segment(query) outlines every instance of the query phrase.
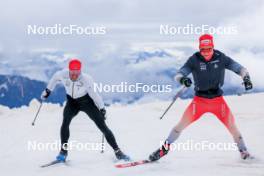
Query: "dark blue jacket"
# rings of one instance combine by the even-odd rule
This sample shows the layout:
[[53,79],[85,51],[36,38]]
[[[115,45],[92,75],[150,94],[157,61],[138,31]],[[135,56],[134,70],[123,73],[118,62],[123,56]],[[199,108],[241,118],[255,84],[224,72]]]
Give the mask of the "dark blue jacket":
[[191,73],[192,73],[194,81],[195,88],[194,88],[196,96],[198,96],[208,98],[212,98],[220,96],[222,96],[223,92],[221,88],[222,87],[224,83],[225,69],[228,69],[238,74],[240,74],[243,67],[232,59],[221,52],[217,50],[214,50],[214,53],[212,58],[210,61],[206,61],[200,53],[201,52],[197,52],[190,57],[185,64],[181,67],[179,71],[183,76],[187,76]]

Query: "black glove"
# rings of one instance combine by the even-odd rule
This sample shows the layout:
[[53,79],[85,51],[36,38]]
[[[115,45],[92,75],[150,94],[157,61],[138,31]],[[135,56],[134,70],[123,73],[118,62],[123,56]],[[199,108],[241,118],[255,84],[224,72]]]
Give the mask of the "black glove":
[[190,87],[192,83],[191,79],[187,77],[183,77],[180,79],[180,83],[185,86],[188,87]]
[[253,87],[253,85],[250,79],[249,75],[245,75],[247,76],[244,76],[243,81],[244,81],[243,85],[244,83],[245,89],[246,91],[252,89]]
[[47,99],[49,96],[51,92],[50,90],[46,88],[42,93],[41,96],[41,100],[43,100],[43,101]]
[[104,115],[106,115],[106,111],[104,107],[103,109],[100,109],[100,111],[102,115],[104,118],[104,120],[106,120],[106,116]]

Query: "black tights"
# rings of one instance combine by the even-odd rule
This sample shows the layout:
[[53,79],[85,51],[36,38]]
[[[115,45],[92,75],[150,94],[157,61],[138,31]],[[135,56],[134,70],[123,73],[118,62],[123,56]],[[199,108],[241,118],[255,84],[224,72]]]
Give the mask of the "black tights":
[[[60,133],[61,137],[61,145],[63,146],[67,145],[70,136],[70,132],[69,127],[72,119],[77,115],[79,111],[83,111],[84,112],[94,121],[96,125],[104,135],[108,143],[114,150],[118,150],[119,149],[114,136],[112,132],[107,126],[105,122],[105,120],[103,116],[96,106],[91,98],[87,95],[77,99],[73,99],[69,96],[67,96],[67,101],[63,114],[63,120]],[[61,148],[61,152],[67,153],[67,149],[63,148]]]

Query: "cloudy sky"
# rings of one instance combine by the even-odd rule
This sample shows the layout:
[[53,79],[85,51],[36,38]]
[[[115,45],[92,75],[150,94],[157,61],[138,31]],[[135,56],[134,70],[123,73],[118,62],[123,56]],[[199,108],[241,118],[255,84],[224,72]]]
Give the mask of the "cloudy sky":
[[[215,27],[221,27],[236,26],[237,33],[233,35],[214,35],[216,48],[223,50],[248,67],[256,81],[264,87],[262,79],[262,73],[264,50],[263,44],[264,38],[263,32],[264,28],[263,22],[264,16],[264,1],[258,0],[244,0],[238,1],[220,0],[216,1],[204,0],[188,0],[184,1],[166,0],[92,0],[38,0],[25,0],[23,1],[17,0],[0,1],[1,10],[0,13],[0,59],[4,60],[8,59],[15,63],[23,62],[23,58],[27,58],[32,51],[42,51],[51,50],[69,53],[65,56],[77,56],[81,58],[85,61],[96,57],[100,60],[107,58],[121,57],[120,62],[123,60],[121,55],[129,52],[132,46],[140,46],[139,50],[148,47],[165,48],[173,44],[178,43],[196,48],[198,35],[171,35],[165,36],[160,34],[160,25],[184,26],[191,24],[195,26],[208,25]],[[79,36],[73,35],[27,35],[27,29],[28,25],[48,26],[53,26],[60,23],[63,26],[76,25],[84,27],[89,26],[106,26],[106,35],[83,35]],[[114,60],[107,64],[118,64]],[[103,70],[107,66],[102,66]]]
[[[1,8],[0,23],[1,21],[0,36],[0,47],[2,51],[12,53],[23,50],[46,48],[54,48],[75,53],[82,53],[95,51],[101,45],[105,43],[140,42],[155,42],[166,41],[173,42],[179,40],[193,40],[198,36],[192,37],[179,35],[171,37],[165,37],[159,34],[159,27],[161,24],[184,25],[189,24],[200,25],[205,24],[213,26],[226,25],[236,25],[238,29],[238,35],[241,40],[245,39],[246,35],[252,35],[256,41],[257,35],[261,35],[260,31],[263,29],[262,24],[260,29],[256,25],[260,25],[260,20],[263,16],[263,1],[259,0],[247,0],[235,1],[221,0],[217,1],[203,0],[198,1],[192,0],[183,1],[165,0],[158,0],[154,1],[150,0],[99,0],[95,1],[87,0],[40,0],[42,1],[28,0],[22,1],[16,0],[0,1]],[[88,26],[106,26],[107,35],[102,36],[67,36],[59,35],[51,36],[27,35],[27,25],[35,25],[53,26],[54,24]],[[251,34],[247,34],[250,28],[250,32],[257,31],[257,33]]]

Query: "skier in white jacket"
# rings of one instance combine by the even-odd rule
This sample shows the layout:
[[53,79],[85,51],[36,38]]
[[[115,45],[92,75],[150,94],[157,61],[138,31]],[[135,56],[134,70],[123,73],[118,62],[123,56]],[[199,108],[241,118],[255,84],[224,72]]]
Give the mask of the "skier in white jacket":
[[107,126],[105,122],[105,116],[106,112],[102,98],[95,92],[94,87],[94,83],[92,77],[87,74],[81,73],[81,62],[77,59],[72,59],[69,63],[69,69],[62,70],[55,73],[48,84],[46,89],[42,92],[41,99],[46,100],[54,89],[57,84],[62,84],[65,88],[67,96],[67,102],[63,114],[63,120],[60,133],[61,137],[61,150],[59,154],[56,159],[62,162],[65,162],[67,157],[68,152],[67,147],[70,133],[69,127],[72,119],[77,115],[79,111],[85,112],[95,123],[98,128],[99,128],[106,138],[107,141],[114,151],[117,159],[129,160],[129,157],[123,153],[120,149],[117,144],[114,136],[110,129]]

